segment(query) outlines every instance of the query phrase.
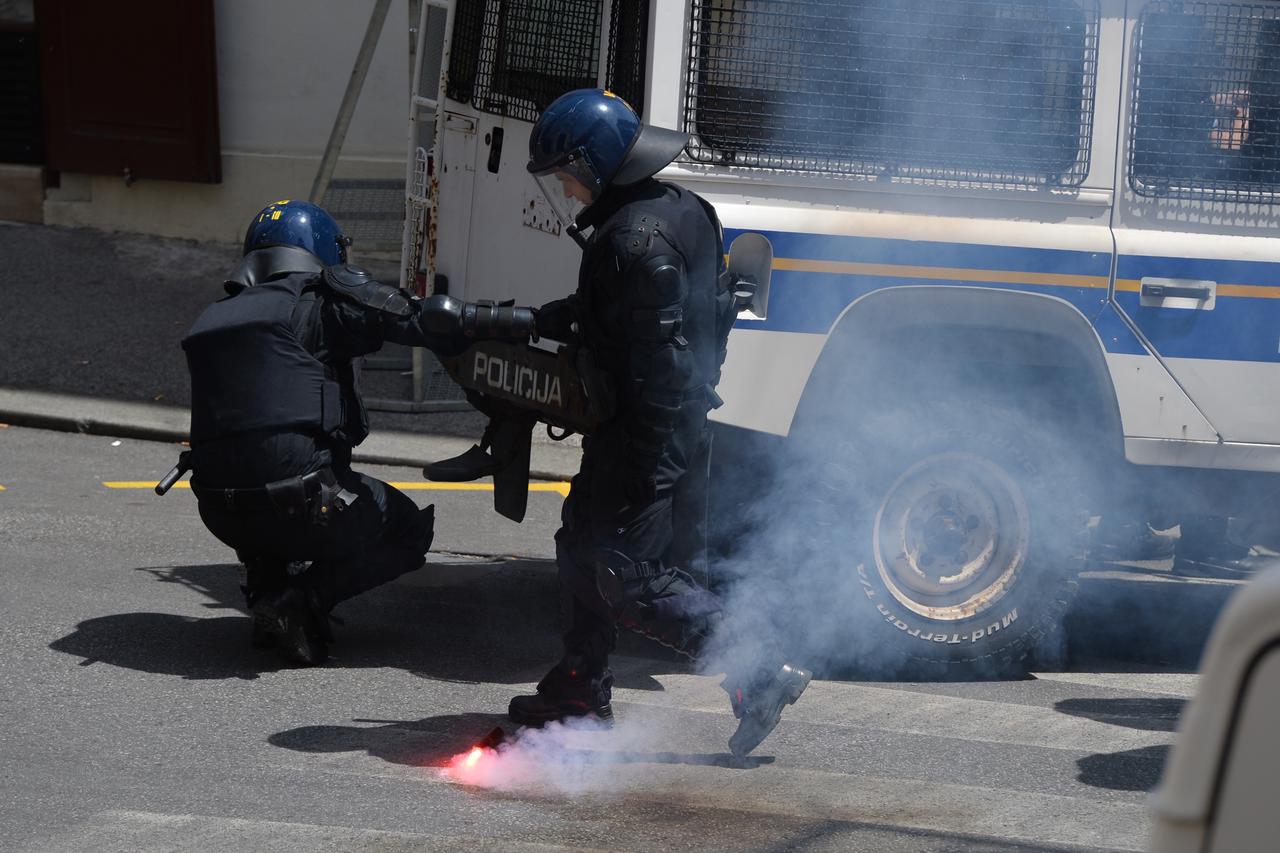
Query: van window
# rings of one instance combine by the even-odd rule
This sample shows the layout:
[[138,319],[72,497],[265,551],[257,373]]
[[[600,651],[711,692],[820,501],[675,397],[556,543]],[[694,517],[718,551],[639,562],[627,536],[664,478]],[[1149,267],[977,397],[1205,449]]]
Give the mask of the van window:
[[693,0],[685,127],[695,137],[687,153],[693,161],[768,169],[983,184],[1076,186],[1087,175],[1096,73],[1098,6],[1088,0],[822,0]]
[[649,15],[650,0],[612,0],[611,7],[609,49],[607,72],[608,87],[628,102],[638,113],[643,114],[648,43]]
[[[543,108],[558,96],[573,89],[597,86],[602,5],[601,0],[459,0],[456,6],[447,89],[448,97],[483,111],[534,122]],[[622,96],[639,112],[644,104],[650,0],[610,0],[610,10],[606,86]]]
[[545,106],[568,90],[597,86],[601,3],[595,0],[460,0],[456,9],[448,90],[450,98],[470,103],[479,110],[533,122]]
[[1131,116],[1129,184],[1139,195],[1275,203],[1280,183],[1280,4],[1222,5],[1188,2],[1158,2],[1148,7],[1140,17],[1135,41],[1136,59]]
[[448,97],[461,103],[472,103],[479,60],[485,13],[486,0],[456,0],[454,23],[451,41],[446,92]]

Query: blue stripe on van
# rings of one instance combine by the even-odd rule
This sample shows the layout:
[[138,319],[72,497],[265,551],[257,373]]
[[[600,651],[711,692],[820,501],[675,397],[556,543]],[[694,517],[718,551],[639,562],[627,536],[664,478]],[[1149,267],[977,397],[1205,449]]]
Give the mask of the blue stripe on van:
[[1230,260],[1224,259],[1198,259],[1129,255],[1121,255],[1117,261],[1117,279],[1140,279],[1145,276],[1205,280],[1226,284],[1265,286],[1280,286],[1280,263]]
[[[1218,294],[1213,309],[1206,310],[1142,307],[1139,292],[1118,287],[1114,298],[1160,354],[1168,357],[1270,362],[1280,362],[1280,299]],[[1133,255],[1117,259],[1117,279],[1131,281],[1152,277],[1213,281],[1221,285],[1238,285],[1272,287],[1280,284],[1280,263],[1210,259],[1196,259]]]
[[[1146,350],[1112,308],[1102,312],[1102,290],[1028,283],[991,283],[961,279],[920,279],[774,269],[771,278],[768,318],[763,321],[738,320],[738,327],[775,331],[827,333],[848,305],[863,295],[882,288],[915,284],[981,286],[1047,294],[1069,301],[1092,321],[1109,353],[1144,354]],[[826,235],[761,230],[770,241],[776,258],[965,269],[1077,275],[1110,276],[1110,257],[1103,253]],[[1137,292],[1117,292],[1114,298],[1161,354],[1172,357],[1280,362],[1280,299],[1220,295],[1212,311],[1142,308]],[[1145,276],[1212,280],[1229,285],[1280,286],[1280,263],[1122,255],[1117,262],[1117,279],[1139,279]],[[747,229],[726,229],[726,246]]]
[[[815,260],[939,266],[1107,276],[1110,272],[1110,254],[1065,250],[992,246],[972,244],[826,235],[793,232],[753,231],[767,237],[772,244],[774,256]],[[728,248],[737,235],[748,232],[743,229],[725,229],[725,244]]]
[[[969,244],[823,235],[792,232],[759,231],[771,241],[775,258],[967,269],[1109,277],[1111,260],[1107,254],[1066,250],[1004,247]],[[739,320],[737,326],[772,331],[827,333],[847,306],[862,295],[887,287],[922,284],[933,285],[990,286],[1052,295],[1070,301],[1088,317],[1096,315],[1102,304],[1103,290],[1027,283],[1003,283],[996,285],[959,278],[943,280],[774,269],[771,276],[768,316],[764,321]],[[746,229],[726,229],[725,246]]]

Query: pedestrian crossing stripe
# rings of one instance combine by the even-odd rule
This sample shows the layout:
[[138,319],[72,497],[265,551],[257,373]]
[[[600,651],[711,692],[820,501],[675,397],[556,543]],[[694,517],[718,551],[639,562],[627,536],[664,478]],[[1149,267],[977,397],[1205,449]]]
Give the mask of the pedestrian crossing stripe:
[[[494,487],[492,483],[442,483],[418,481],[389,482],[394,488],[404,491],[477,491],[486,492],[493,491]],[[570,489],[570,482],[533,482],[528,485],[529,492],[552,492],[567,497]],[[109,489],[154,489],[156,481],[103,481],[102,485]],[[173,489],[190,489],[190,481],[179,481],[173,485]]]

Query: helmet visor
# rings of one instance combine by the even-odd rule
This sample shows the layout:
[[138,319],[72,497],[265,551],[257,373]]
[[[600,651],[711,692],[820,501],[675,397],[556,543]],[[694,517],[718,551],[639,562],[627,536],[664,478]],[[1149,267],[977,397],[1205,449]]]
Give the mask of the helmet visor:
[[564,228],[568,228],[595,200],[594,194],[589,188],[570,173],[558,169],[547,173],[534,175],[534,181],[538,182],[538,187]]

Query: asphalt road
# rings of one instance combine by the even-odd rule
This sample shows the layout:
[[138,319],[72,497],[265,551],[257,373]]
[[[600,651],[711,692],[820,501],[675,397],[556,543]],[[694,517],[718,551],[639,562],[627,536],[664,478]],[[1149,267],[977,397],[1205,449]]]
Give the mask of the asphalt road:
[[[322,668],[297,670],[249,646],[234,557],[201,528],[189,490],[160,499],[142,488],[108,488],[104,482],[153,481],[173,462],[174,446],[11,428],[0,429],[0,762],[0,849],[23,851],[351,850],[760,849],[919,851],[1142,850],[1148,825],[1145,793],[1155,784],[1195,677],[1188,666],[1159,666],[1123,644],[1068,671],[1020,680],[921,684],[816,681],[748,767],[733,767],[725,744],[734,724],[716,678],[699,675],[641,639],[625,639],[617,663],[617,727],[611,732],[563,731],[523,739],[500,757],[487,754],[471,769],[448,768],[449,760],[499,723],[511,694],[529,689],[556,654],[556,579],[550,559],[560,497],[554,490],[532,494],[528,521],[517,526],[493,514],[485,491],[413,491],[415,500],[437,504],[438,533],[427,568],[341,606],[334,661]],[[381,469],[384,480],[416,481],[416,471]]]

